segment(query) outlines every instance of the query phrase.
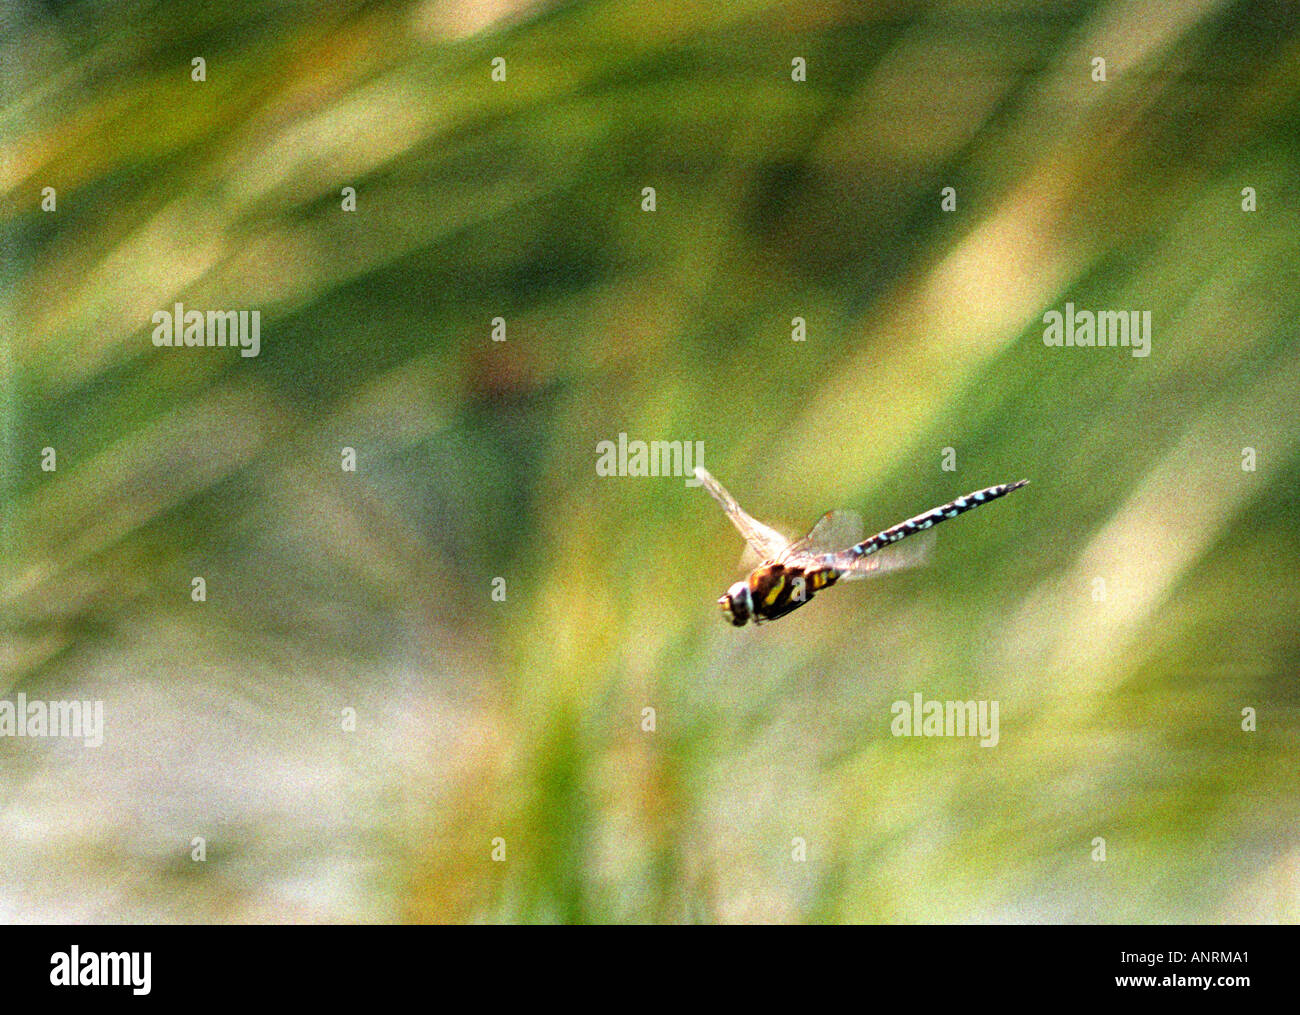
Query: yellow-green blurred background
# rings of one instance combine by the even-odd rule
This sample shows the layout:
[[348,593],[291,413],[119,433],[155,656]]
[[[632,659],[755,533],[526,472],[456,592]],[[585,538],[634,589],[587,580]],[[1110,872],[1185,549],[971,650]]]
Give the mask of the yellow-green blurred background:
[[[3,697],[104,700],[105,744],[0,738],[0,918],[9,921],[1295,921],[1300,915],[1299,553],[1300,7],[1290,2],[1072,3],[629,2],[11,3],[4,14],[2,151]],[[942,527],[931,567],[832,590],[776,625],[731,630],[713,601],[735,577],[741,541],[706,494],[676,478],[597,477],[597,442],[630,439],[703,441],[706,464],[756,516],[794,531],[834,506],[860,510],[872,531],[980,487],[1027,476],[1031,487]],[[174,304],[262,311],[261,353],[152,347],[150,315]],[[925,698],[998,700],[1000,743],[890,736],[891,702]],[[1151,311],[1152,352],[1045,347],[1043,313],[1078,308]],[[340,448],[357,449],[358,471],[341,471]]]

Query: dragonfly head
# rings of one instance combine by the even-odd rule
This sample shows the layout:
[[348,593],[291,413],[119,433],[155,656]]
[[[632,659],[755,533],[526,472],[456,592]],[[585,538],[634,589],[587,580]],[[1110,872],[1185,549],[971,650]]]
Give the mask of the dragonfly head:
[[744,626],[752,616],[752,598],[747,581],[741,580],[732,585],[723,596],[719,598],[718,603],[725,619],[735,626]]

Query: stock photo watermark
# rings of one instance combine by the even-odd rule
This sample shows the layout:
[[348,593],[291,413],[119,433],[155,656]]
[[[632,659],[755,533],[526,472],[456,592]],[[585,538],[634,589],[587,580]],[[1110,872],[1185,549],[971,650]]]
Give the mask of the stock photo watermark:
[[0,736],[10,737],[82,739],[87,747],[97,747],[103,744],[103,701],[55,700],[28,699],[23,692],[16,694],[16,700],[0,699]]
[[1116,347],[1129,348],[1134,358],[1145,358],[1150,355],[1152,334],[1151,311],[1077,310],[1072,302],[1066,302],[1064,311],[1050,310],[1044,313],[1043,322],[1046,326],[1043,333],[1043,344],[1050,347]]
[[596,475],[602,477],[683,477],[686,486],[697,487],[702,483],[695,475],[695,467],[703,464],[704,446],[703,441],[629,441],[627,433],[619,433],[617,441],[605,440],[596,443]]
[[55,986],[85,987],[90,986],[129,987],[134,995],[141,996],[148,995],[151,990],[151,952],[125,951],[118,952],[82,951],[78,945],[72,945],[67,952],[55,952],[51,957],[50,985]]
[[185,309],[183,304],[178,302],[172,310],[159,310],[152,315],[151,320],[155,327],[152,333],[152,344],[157,347],[182,348],[212,348],[239,347],[241,356],[248,358],[256,357],[260,351],[260,310],[211,310]]
[[913,694],[911,701],[901,700],[894,702],[891,707],[892,720],[889,728],[895,737],[921,736],[926,737],[980,737],[980,747],[995,747],[999,741],[999,702],[995,700],[954,701],[950,700],[925,700],[920,692]]

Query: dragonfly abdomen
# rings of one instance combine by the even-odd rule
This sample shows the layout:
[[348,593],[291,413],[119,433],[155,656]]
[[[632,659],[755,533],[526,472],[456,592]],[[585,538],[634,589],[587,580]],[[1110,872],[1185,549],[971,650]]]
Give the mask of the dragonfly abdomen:
[[849,552],[855,557],[863,557],[913,534],[930,528],[934,525],[1003,496],[1026,485],[1029,480],[1022,480],[1007,484],[998,485],[971,493],[893,526],[850,548]]

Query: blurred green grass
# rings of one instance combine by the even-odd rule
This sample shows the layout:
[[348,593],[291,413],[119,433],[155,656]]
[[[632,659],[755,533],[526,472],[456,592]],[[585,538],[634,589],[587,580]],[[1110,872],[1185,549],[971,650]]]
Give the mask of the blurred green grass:
[[[72,762],[45,744],[6,740],[0,867],[70,871],[58,889],[18,876],[0,894],[5,919],[556,921],[1294,921],[1297,917],[1297,480],[1300,32],[1290,3],[885,5],[521,3],[172,4],[146,5],[28,4],[16,6],[4,47],[4,616],[6,692],[105,698],[110,743]],[[831,506],[855,507],[877,529],[975,488],[1028,476],[1028,490],[943,528],[934,567],[830,592],[775,626],[738,633],[721,625],[712,600],[733,580],[739,542],[707,496],[675,479],[597,478],[596,443],[630,438],[703,441],[707,464],[757,517],[797,529]],[[152,348],[148,315],[174,303],[263,309],[261,356]],[[1153,312],[1153,354],[1044,347],[1041,314],[1065,304]],[[924,696],[1001,701],[1001,743],[890,737],[890,702]],[[211,836],[214,858],[197,871],[187,860],[192,835]],[[207,576],[210,602],[188,602],[192,575]],[[339,473],[339,447],[358,448],[359,472]],[[39,211],[43,186],[58,188],[58,213]],[[57,474],[37,468],[44,446],[58,449]],[[1240,731],[1242,707],[1259,709],[1258,732]],[[208,81],[189,81],[192,56],[207,58]],[[790,81],[791,57],[807,57],[808,81]],[[1095,55],[1108,57],[1108,82],[1088,78]],[[345,707],[359,710],[357,733],[337,729]],[[1259,211],[1241,212],[1242,187],[1257,188]],[[957,188],[957,211],[938,210],[943,186]],[[357,188],[357,212],[340,211],[342,187]],[[507,81],[491,82],[491,57],[507,58]]]

